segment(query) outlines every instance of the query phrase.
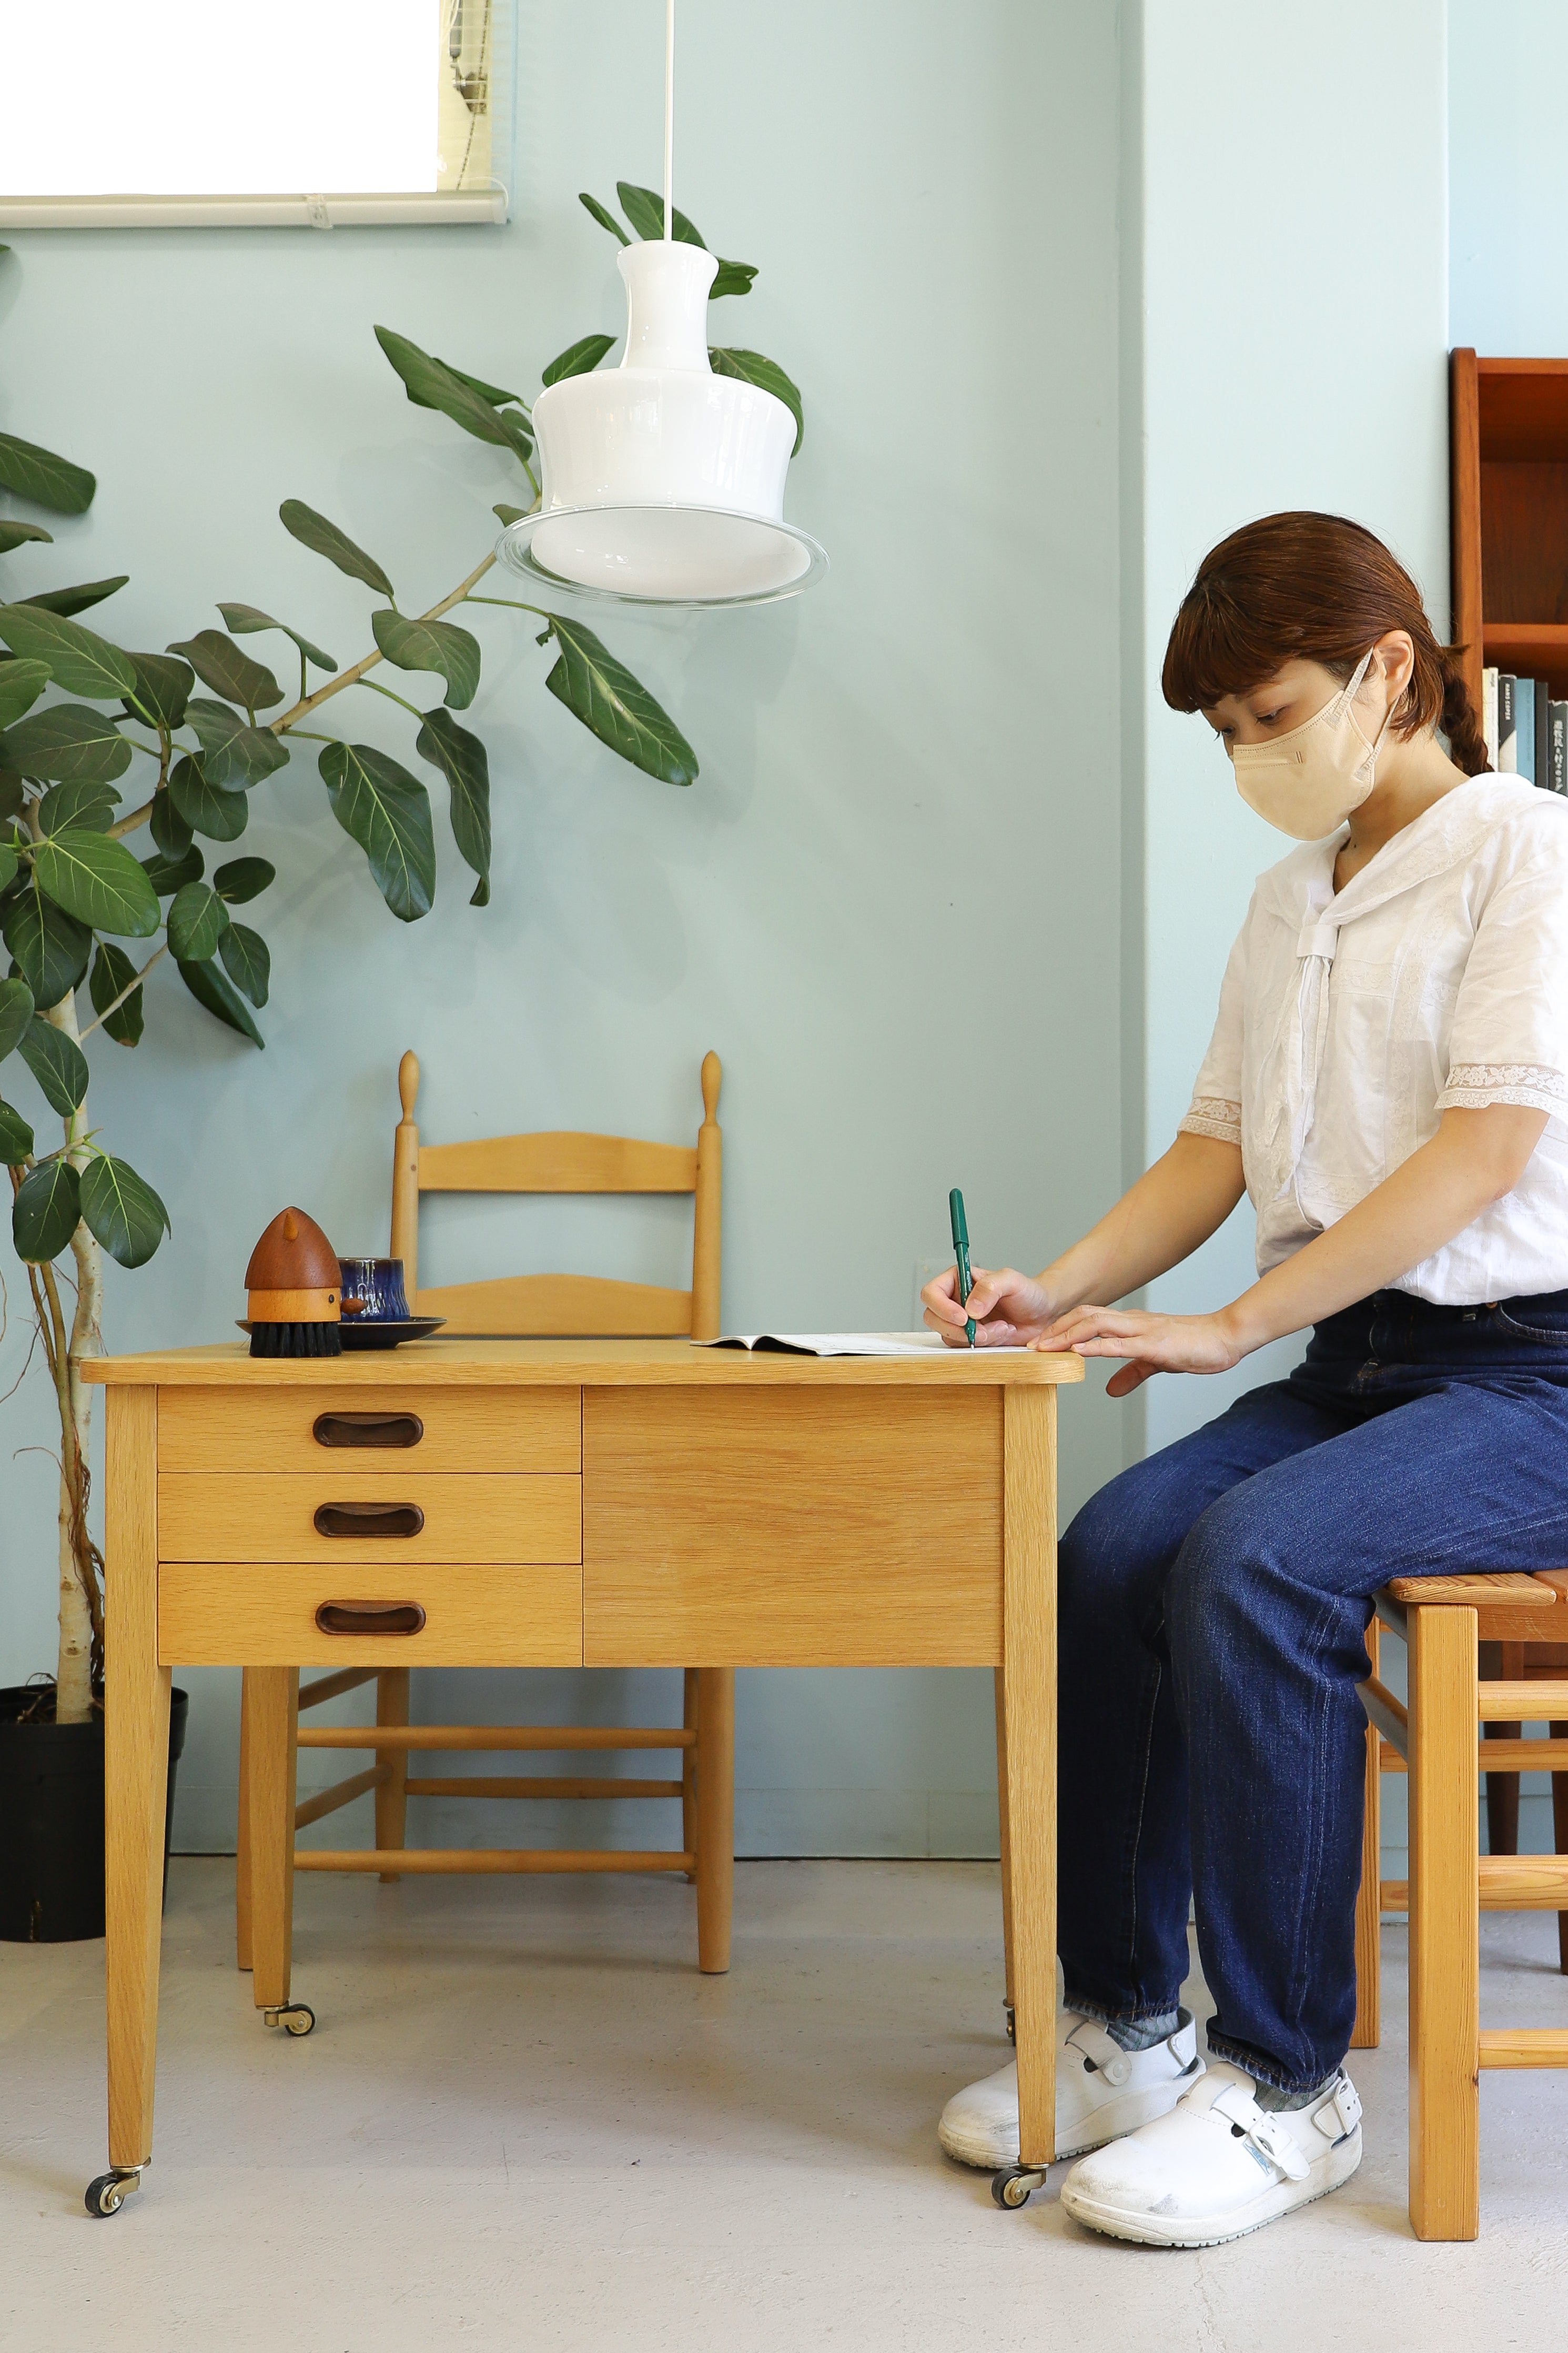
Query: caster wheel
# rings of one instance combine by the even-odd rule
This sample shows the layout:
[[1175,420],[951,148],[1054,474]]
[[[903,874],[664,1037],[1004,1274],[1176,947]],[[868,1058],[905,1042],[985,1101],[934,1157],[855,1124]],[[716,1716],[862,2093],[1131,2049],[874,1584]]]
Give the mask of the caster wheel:
[[997,2171],[992,2178],[991,2193],[994,2202],[1004,2211],[1017,2211],[1026,2204],[1033,2191],[1044,2179],[1042,2173],[1017,2168],[1005,2168]]
[[1005,2000],[1004,2005],[1006,2038],[1010,2044],[1016,2044],[1016,2040],[1015,2006],[1010,2002]]
[[85,2193],[84,2203],[87,2213],[93,2218],[107,2218],[119,2211],[127,2194],[140,2188],[140,2173],[111,2170],[90,2182]]
[[264,2019],[268,2025],[281,2025],[291,2037],[301,2038],[310,2034],[316,2025],[315,2014],[308,2004],[294,2003],[264,2011]]

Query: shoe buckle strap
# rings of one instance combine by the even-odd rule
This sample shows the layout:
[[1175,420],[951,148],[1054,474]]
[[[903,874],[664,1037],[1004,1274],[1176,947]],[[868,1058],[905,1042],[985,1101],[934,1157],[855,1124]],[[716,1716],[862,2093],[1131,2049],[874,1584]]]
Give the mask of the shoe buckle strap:
[[1066,2047],[1075,2050],[1093,2066],[1112,2088],[1121,2088],[1131,2075],[1131,2059],[1097,2021],[1083,2019],[1068,2038]]
[[[1349,2077],[1342,2076],[1329,2097],[1313,2111],[1313,2123],[1332,2141],[1349,2135],[1360,2121],[1363,2112],[1363,2105]],[[1338,2122],[1339,2132],[1333,2130],[1333,2120]]]
[[1310,2163],[1289,2127],[1277,2115],[1262,2110],[1251,2094],[1239,2085],[1229,2085],[1217,2094],[1211,2105],[1211,2112],[1223,2116],[1289,2179],[1295,2182],[1308,2178]]

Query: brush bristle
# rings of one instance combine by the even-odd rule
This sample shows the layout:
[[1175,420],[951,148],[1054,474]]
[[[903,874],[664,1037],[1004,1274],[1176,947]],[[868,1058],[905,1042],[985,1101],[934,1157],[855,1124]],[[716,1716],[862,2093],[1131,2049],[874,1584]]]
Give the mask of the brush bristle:
[[342,1354],[340,1324],[331,1321],[286,1324],[258,1323],[251,1329],[249,1353],[252,1357],[275,1358],[331,1357]]

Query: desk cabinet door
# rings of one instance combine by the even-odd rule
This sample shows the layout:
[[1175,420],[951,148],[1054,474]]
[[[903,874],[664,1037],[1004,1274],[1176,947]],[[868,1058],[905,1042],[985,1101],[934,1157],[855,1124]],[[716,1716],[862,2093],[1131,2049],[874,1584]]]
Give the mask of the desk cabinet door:
[[1002,1398],[1000,1389],[774,1388],[609,1388],[585,1392],[584,1441],[584,1655],[587,1664],[996,1664],[1002,1654]]

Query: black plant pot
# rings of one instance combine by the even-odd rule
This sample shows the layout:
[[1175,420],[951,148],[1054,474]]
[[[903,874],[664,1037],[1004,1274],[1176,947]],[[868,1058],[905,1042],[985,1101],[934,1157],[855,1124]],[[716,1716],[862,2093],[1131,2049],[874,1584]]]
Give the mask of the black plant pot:
[[[0,1941],[57,1942],[102,1937],[105,1926],[104,1734],[101,1713],[81,1725],[17,1720],[37,1699],[37,1686],[0,1688]],[[177,1762],[183,1751],[189,1696],[176,1688],[172,1694],[167,1802],[164,1831],[164,1894]]]

